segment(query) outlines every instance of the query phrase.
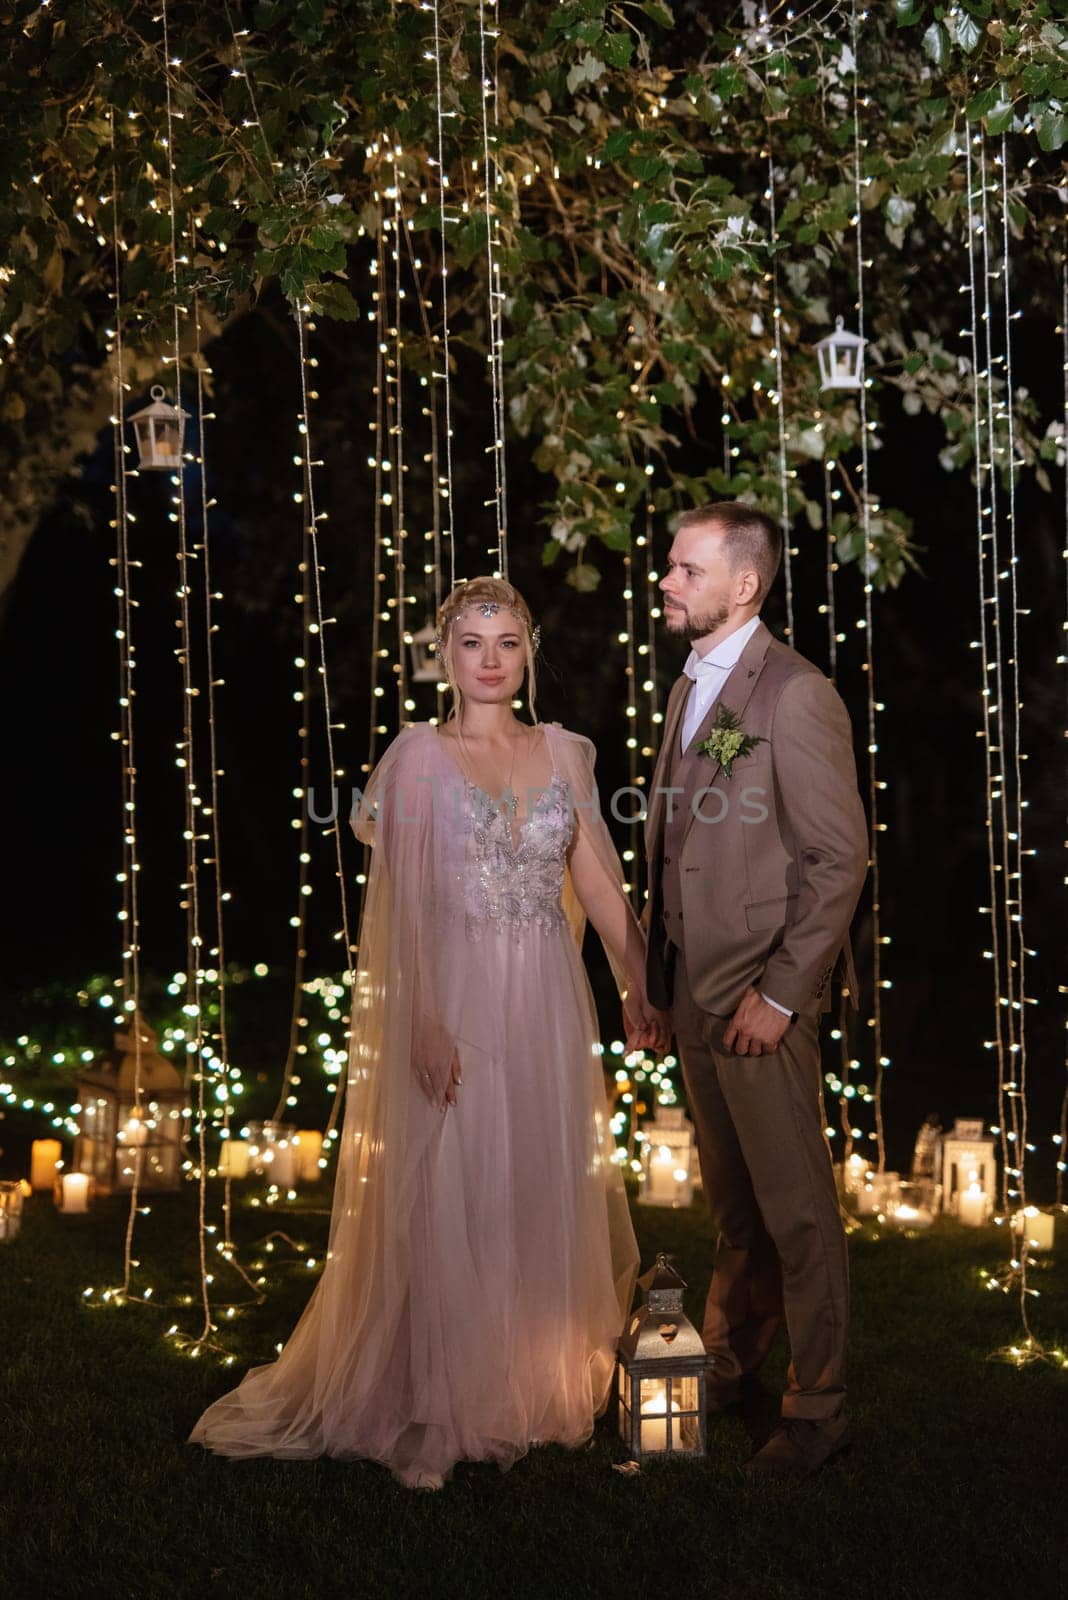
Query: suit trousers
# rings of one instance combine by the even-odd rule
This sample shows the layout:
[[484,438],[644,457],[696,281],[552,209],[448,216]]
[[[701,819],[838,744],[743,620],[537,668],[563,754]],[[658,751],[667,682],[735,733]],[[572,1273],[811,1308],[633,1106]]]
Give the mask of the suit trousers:
[[711,1391],[727,1390],[761,1365],[784,1316],[789,1338],[791,1358],[782,1415],[823,1421],[843,1411],[848,1310],[848,1257],[829,1148],[825,1134],[817,1018],[799,1017],[788,1029],[775,1054],[746,1058],[724,1052],[723,1038],[730,1019],[701,1011],[690,994],[683,952],[671,944],[665,953],[674,966],[673,1021],[688,1102],[695,1126],[704,1193],[719,1237],[701,1334],[712,1360]]

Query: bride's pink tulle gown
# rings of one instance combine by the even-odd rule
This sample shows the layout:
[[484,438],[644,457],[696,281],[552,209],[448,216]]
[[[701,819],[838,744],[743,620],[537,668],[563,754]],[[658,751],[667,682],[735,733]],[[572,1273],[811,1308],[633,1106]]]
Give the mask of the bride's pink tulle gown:
[[[462,775],[444,738],[428,723],[401,733],[375,770],[354,823],[358,837],[374,843],[359,944],[347,1094],[326,1266],[307,1307],[276,1362],[250,1370],[239,1386],[206,1409],[189,1438],[219,1454],[240,1457],[361,1457],[384,1463],[405,1485],[438,1487],[460,1459],[509,1466],[534,1443],[581,1445],[608,1401],[617,1337],[630,1306],[638,1255],[610,1132],[595,1013],[579,947],[582,919],[565,868],[570,847],[583,832],[605,872],[620,882],[619,863],[597,804],[590,742],[553,725],[545,726],[547,787],[511,818]],[[456,1105],[441,1109],[454,1049],[463,1070]]]

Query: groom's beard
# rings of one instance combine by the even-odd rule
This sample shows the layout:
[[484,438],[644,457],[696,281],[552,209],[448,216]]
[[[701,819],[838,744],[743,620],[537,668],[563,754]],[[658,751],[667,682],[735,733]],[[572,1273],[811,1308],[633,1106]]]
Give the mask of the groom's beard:
[[728,602],[723,602],[718,608],[703,614],[691,614],[681,607],[677,613],[665,613],[665,620],[669,631],[679,633],[689,641],[706,636],[718,630],[729,619],[730,609]]

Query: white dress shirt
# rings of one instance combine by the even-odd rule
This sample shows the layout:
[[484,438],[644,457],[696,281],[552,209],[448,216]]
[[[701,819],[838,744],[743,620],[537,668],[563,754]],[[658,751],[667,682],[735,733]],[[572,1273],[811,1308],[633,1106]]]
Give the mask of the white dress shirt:
[[[755,616],[701,656],[693,648],[682,670],[692,681],[682,723],[681,740],[683,753],[688,749],[703,722],[718,699],[731,672],[737,664],[744,649],[760,624],[760,616]],[[785,1015],[792,1016],[792,1010],[779,1004],[763,992],[761,997],[775,1009]]]
[[717,700],[730,673],[737,664],[742,652],[760,624],[760,616],[755,616],[717,644],[702,657],[693,648],[682,670],[693,682],[685,708],[682,727],[682,751],[686,751],[702,723]]

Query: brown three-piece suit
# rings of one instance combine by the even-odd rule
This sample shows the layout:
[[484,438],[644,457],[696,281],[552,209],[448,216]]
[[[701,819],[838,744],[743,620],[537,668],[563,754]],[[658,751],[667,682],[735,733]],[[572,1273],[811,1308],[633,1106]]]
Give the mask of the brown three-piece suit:
[[[702,1335],[712,1360],[711,1390],[725,1397],[762,1363],[784,1314],[792,1356],[782,1414],[822,1422],[836,1417],[843,1408],[849,1265],[824,1125],[818,1033],[820,1014],[828,1008],[831,977],[839,977],[857,1004],[848,929],[868,870],[868,833],[858,792],[849,718],[834,688],[814,665],[780,642],[760,623],[685,753],[680,735],[691,679],[680,676],[669,698],[645,830],[649,875],[647,983],[652,1004],[671,1011],[698,1147],[705,1194],[719,1238]],[[796,1014],[774,1054],[745,1058],[724,1051],[724,1032],[750,984]],[[731,777],[698,745],[714,730],[721,706],[734,711],[744,732],[763,741],[734,762]]]

